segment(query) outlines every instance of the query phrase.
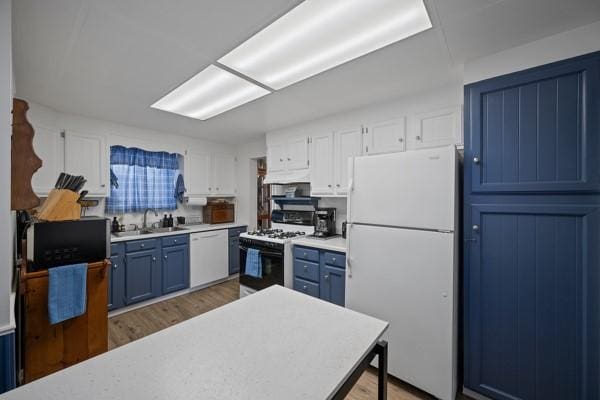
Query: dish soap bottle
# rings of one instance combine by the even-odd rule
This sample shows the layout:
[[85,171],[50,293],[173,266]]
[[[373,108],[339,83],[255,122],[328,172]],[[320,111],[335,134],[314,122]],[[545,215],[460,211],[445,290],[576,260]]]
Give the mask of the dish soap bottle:
[[116,216],[114,218],[113,216],[112,227],[111,231],[114,233],[119,232],[120,228],[120,225],[118,221]]
[[172,214],[169,214],[168,223],[168,227],[173,227],[174,220],[173,219]]

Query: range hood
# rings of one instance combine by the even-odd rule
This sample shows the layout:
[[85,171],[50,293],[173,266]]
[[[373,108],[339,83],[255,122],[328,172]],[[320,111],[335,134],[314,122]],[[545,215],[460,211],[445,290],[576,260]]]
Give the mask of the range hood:
[[310,183],[310,172],[307,168],[303,170],[293,171],[288,171],[284,173],[276,174],[278,173],[271,173],[267,174],[263,183],[266,184],[283,184],[306,183]]

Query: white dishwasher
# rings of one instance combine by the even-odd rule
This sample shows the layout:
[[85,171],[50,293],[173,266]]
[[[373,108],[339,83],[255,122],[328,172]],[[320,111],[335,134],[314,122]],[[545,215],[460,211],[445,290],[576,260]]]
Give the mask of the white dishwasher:
[[190,287],[200,286],[228,277],[229,273],[228,262],[228,230],[213,231],[193,233],[190,236]]

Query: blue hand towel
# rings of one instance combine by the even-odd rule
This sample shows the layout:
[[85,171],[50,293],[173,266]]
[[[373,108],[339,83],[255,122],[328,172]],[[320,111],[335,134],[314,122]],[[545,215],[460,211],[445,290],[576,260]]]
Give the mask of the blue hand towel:
[[250,248],[247,252],[246,262],[245,267],[245,271],[247,275],[257,278],[262,278],[262,264],[260,252],[259,250]]
[[175,196],[181,204],[182,202],[183,204],[184,196],[186,190],[183,177],[182,174],[179,174],[176,182],[175,189]]
[[82,315],[86,310],[87,269],[87,264],[83,263],[50,268],[48,271],[49,275],[48,302],[48,311],[51,324],[56,324],[69,319]]

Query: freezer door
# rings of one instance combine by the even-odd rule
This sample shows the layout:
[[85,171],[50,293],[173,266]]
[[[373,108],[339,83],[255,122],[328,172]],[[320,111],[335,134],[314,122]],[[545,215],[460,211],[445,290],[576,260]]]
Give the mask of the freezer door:
[[348,199],[349,221],[370,224],[454,231],[457,177],[457,163],[456,150],[452,145],[447,147],[382,155],[358,157],[353,161]]
[[443,400],[454,399],[455,387],[456,311],[456,274],[454,258],[454,234],[448,233],[367,226],[353,224],[349,229],[346,282],[346,307],[389,322],[390,326],[384,337],[389,343],[389,373]]

